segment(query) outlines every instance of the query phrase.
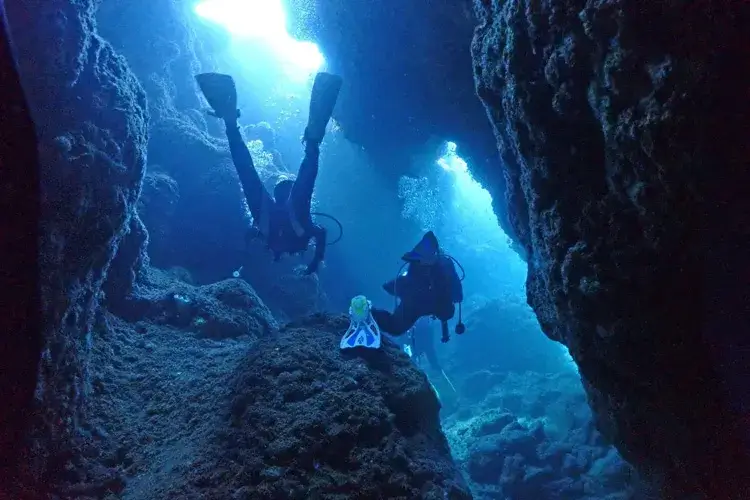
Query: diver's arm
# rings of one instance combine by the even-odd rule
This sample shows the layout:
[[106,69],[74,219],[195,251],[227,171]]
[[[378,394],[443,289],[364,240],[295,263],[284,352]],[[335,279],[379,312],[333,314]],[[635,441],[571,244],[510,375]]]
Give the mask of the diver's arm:
[[313,229],[312,236],[315,240],[315,253],[313,259],[309,265],[308,264],[307,273],[310,274],[316,272],[320,263],[322,262],[324,258],[327,240],[327,233],[326,229],[319,225],[313,225]]
[[260,221],[262,215],[268,214],[272,203],[272,199],[262,182],[256,170],[250,153],[242,137],[236,119],[225,120],[226,132],[234,165],[241,183],[246,200],[251,213],[255,221]]

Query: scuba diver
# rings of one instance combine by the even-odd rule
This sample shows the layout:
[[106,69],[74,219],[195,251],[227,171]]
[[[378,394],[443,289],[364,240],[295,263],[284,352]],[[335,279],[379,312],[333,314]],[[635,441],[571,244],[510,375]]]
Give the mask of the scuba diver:
[[224,120],[231,153],[253,221],[253,231],[264,239],[268,247],[274,254],[274,260],[278,261],[284,253],[294,254],[305,252],[311,240],[315,239],[315,254],[304,274],[314,274],[324,258],[327,237],[325,228],[313,222],[311,214],[311,203],[319,166],[320,145],[324,136],[340,91],[342,80],[339,76],[326,73],[318,73],[315,78],[310,102],[308,122],[304,132],[305,155],[300,167],[296,180],[283,179],[276,184],[272,197],[263,184],[256,170],[250,153],[241,135],[237,122],[240,113],[237,107],[237,94],[234,80],[228,75],[213,73],[196,74],[197,83],[213,111],[213,115]]
[[461,335],[465,330],[461,315],[461,303],[463,299],[462,284],[454,265],[454,259],[443,253],[433,232],[429,230],[413,250],[401,256],[405,263],[401,269],[408,267],[403,274],[400,269],[397,278],[384,284],[383,288],[399,301],[393,313],[372,307],[371,314],[375,321],[382,331],[396,336],[401,335],[411,328],[420,317],[433,316],[441,321],[443,343],[449,341],[448,322],[455,314],[455,303],[459,304],[459,319],[454,331]]

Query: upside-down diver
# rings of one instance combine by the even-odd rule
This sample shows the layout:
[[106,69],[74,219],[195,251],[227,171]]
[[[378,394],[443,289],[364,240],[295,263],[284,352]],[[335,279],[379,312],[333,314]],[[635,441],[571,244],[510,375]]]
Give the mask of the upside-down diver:
[[224,120],[231,153],[253,221],[254,230],[264,239],[269,249],[273,251],[276,261],[285,253],[293,254],[304,252],[308,247],[311,240],[315,239],[315,253],[305,272],[309,274],[316,272],[325,255],[327,234],[325,228],[312,221],[311,208],[312,198],[319,167],[320,146],[337,100],[342,81],[339,76],[326,73],[317,73],[314,83],[310,103],[308,123],[304,132],[305,155],[295,180],[285,179],[278,182],[274,189],[273,196],[267,191],[258,174],[249,151],[241,135],[237,121],[239,116],[235,83],[231,76],[217,73],[204,73],[196,76],[197,82],[213,111],[213,115]]

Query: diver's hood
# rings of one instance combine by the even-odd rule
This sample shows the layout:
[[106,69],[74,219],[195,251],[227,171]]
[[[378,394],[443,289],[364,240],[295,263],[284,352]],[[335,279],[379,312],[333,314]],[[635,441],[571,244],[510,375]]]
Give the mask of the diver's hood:
[[411,263],[428,264],[426,265],[434,264],[438,261],[439,255],[439,246],[437,238],[431,230],[425,234],[421,240],[413,249],[402,256],[402,260]]

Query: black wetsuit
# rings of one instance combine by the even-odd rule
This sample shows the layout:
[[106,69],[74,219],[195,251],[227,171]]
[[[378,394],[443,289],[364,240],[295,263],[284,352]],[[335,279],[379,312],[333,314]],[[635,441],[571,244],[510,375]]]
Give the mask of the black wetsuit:
[[233,161],[239,177],[254,223],[275,255],[277,260],[282,253],[298,253],[306,250],[310,239],[315,238],[315,254],[307,270],[313,273],[323,259],[326,245],[326,232],[324,228],[313,223],[311,215],[311,202],[319,165],[319,144],[311,141],[306,142],[305,155],[287,200],[274,200],[263,184],[256,170],[250,153],[242,137],[236,121],[225,120],[227,136]]
[[415,262],[409,264],[406,275],[399,276],[396,280],[384,284],[384,288],[390,293],[397,296],[401,299],[393,313],[380,309],[374,308],[370,311],[381,330],[392,335],[401,335],[411,328],[420,317],[433,316],[441,321],[441,325],[443,329],[443,339],[447,338],[447,323],[455,314],[455,304],[463,299],[463,295],[461,283],[452,261],[449,256],[441,255],[435,264],[423,264]]

